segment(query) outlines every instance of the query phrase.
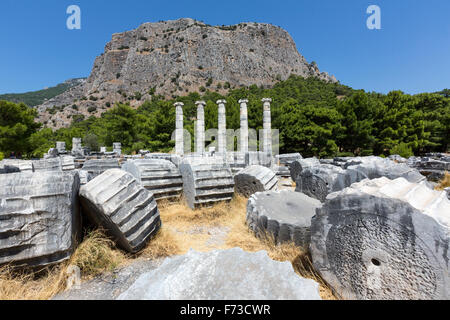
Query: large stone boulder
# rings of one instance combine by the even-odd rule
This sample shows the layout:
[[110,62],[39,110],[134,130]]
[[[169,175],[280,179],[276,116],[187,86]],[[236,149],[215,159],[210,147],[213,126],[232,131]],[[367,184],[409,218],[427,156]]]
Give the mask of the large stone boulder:
[[0,264],[10,263],[21,266],[38,267],[56,263],[68,259],[75,248],[76,242],[81,230],[79,204],[78,200],[79,180],[77,173],[67,173],[50,171],[37,173],[27,172],[0,175]]
[[235,191],[240,194],[246,197],[250,197],[253,193],[272,190],[277,190],[277,185],[278,179],[275,173],[270,169],[266,167],[255,165],[246,168],[238,172],[234,177],[235,187]]
[[310,234],[311,218],[315,215],[316,209],[321,206],[320,201],[309,197],[301,193],[287,190],[282,190],[276,192],[272,191],[255,193],[248,201],[247,208],[247,215],[246,220],[249,227],[257,235],[262,237],[271,236],[276,243],[293,242],[297,245],[307,248],[310,242]]
[[314,266],[337,294],[346,299],[450,299],[450,279],[449,275],[450,245],[450,203],[444,192],[433,191],[423,184],[412,183],[403,178],[392,180],[385,178],[365,180],[341,191],[329,195],[326,202],[313,218],[311,228],[311,252]]
[[91,159],[85,161],[81,169],[88,172],[88,181],[89,181],[101,174],[107,170],[112,169],[120,169],[120,167],[118,159]]
[[319,160],[317,158],[313,157],[314,158],[309,158],[299,159],[295,160],[289,165],[290,175],[293,181],[296,181],[298,177],[304,169],[313,168],[311,167],[319,166],[320,164]]
[[198,158],[194,157],[192,158],[186,158],[180,163],[179,167],[183,180],[183,190],[186,201],[190,208],[194,209],[200,206],[208,206],[223,201],[230,201],[234,193],[234,181],[230,166],[220,157],[202,157]]
[[84,211],[93,222],[99,226],[103,227],[115,240],[118,245],[129,252],[136,252],[142,249],[146,244],[157,232],[161,226],[161,222],[158,208],[153,194],[140,185],[138,182],[131,174],[119,169],[109,169],[80,188],[80,198]]
[[296,191],[301,192],[307,195],[323,202],[329,193],[341,190],[355,182],[360,181],[368,177],[366,175],[357,170],[351,169],[343,169],[339,166],[322,164],[321,165],[309,168],[310,169],[303,170],[297,178],[296,183]]
[[167,160],[157,159],[141,159],[137,160],[129,160],[122,164],[122,169],[130,173],[148,190],[153,193],[156,200],[165,199],[174,200],[178,199],[181,195],[183,187],[183,183],[180,171],[173,163]]
[[290,262],[278,262],[270,259],[265,251],[261,251],[254,253],[245,252],[240,248],[227,249],[201,253],[191,250],[186,254],[165,259],[160,267],[143,274],[124,292],[117,298],[121,300],[270,300],[320,300],[318,283],[313,280],[302,278],[296,274]]

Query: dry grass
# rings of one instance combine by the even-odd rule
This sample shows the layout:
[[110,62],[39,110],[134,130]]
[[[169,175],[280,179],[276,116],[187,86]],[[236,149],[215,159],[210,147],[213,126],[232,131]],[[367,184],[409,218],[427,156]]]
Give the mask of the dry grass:
[[450,173],[446,171],[444,177],[436,187],[435,189],[441,191],[448,187],[450,187]]
[[80,268],[83,279],[89,279],[101,273],[112,270],[126,260],[125,255],[114,247],[114,243],[109,239],[100,231],[96,230],[88,234],[69,260],[57,266],[50,267],[40,272],[24,271],[18,271],[10,266],[5,266],[0,268],[0,300],[45,300],[64,290],[69,276],[68,270],[69,266],[76,266]]
[[156,259],[163,258],[175,255],[178,255],[183,253],[179,245],[180,239],[177,238],[175,234],[163,226],[156,236],[152,239],[150,243],[139,255],[151,259]]
[[[290,261],[296,273],[303,277],[314,279],[320,284],[320,294],[323,299],[336,299],[327,285],[314,270],[309,255],[300,248],[291,243],[276,245],[270,237],[258,238],[249,230],[245,222],[247,199],[237,195],[230,203],[220,203],[210,208],[201,208],[193,211],[185,205],[182,198],[178,203],[158,202],[163,225],[161,229],[142,252],[134,256],[126,255],[121,251],[115,248],[113,242],[100,231],[95,231],[88,234],[79,246],[69,261],[47,270],[39,275],[31,273],[17,273],[6,267],[0,268],[0,299],[48,299],[65,289],[67,278],[67,269],[71,264],[79,267],[84,280],[89,279],[99,274],[110,271],[119,266],[130,263],[137,257],[157,259],[186,253],[190,248],[200,251],[206,251],[239,247],[246,251],[251,252],[266,250],[272,259],[278,261]],[[218,236],[210,230],[221,230],[223,237],[216,243],[211,244],[207,241]]]
[[[270,237],[258,238],[248,228],[245,222],[247,199],[241,196],[235,196],[230,203],[220,203],[210,208],[201,208],[193,211],[181,202],[176,204],[159,204],[163,224],[160,242],[157,237],[152,241],[144,252],[148,250],[157,252],[159,257],[185,253],[191,248],[200,251],[207,251],[217,249],[225,249],[239,247],[246,251],[251,252],[266,250],[270,258],[277,261],[290,261],[296,273],[303,277],[312,279],[318,282],[320,286],[320,294],[323,299],[331,300],[336,298],[318,273],[314,271],[309,254],[293,243],[287,243],[277,246]],[[224,227],[229,230],[223,244],[212,247],[205,243],[212,236],[207,231],[216,227]],[[169,241],[171,245],[169,250],[165,249]],[[192,232],[192,230],[199,230],[204,232]]]
[[88,234],[79,246],[69,261],[68,265],[73,265],[79,267],[84,278],[91,278],[105,272],[112,271],[126,260],[126,256],[121,251],[116,249],[113,241],[104,235],[106,234],[100,230],[95,230]]

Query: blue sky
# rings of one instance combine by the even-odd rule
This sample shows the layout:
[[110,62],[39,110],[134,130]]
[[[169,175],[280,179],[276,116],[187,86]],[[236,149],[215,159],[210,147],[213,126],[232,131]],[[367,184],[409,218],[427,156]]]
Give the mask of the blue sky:
[[[214,25],[226,25],[244,22],[260,22],[269,23],[282,27],[291,34],[300,52],[309,62],[316,61],[320,69],[335,75],[342,83],[356,88],[386,93],[392,90],[401,90],[408,93],[431,92],[450,87],[450,1],[446,0],[291,0],[239,0],[213,1],[181,0],[128,0],[124,1],[110,0],[0,0],[0,93],[24,92],[36,90],[55,85],[69,78],[88,76],[96,56],[102,53],[112,34],[136,28],[140,23],[189,17]],[[381,8],[381,30],[369,30],[366,26],[366,8],[373,3]],[[81,30],[70,30],[66,29],[67,7],[73,3],[81,7]]]

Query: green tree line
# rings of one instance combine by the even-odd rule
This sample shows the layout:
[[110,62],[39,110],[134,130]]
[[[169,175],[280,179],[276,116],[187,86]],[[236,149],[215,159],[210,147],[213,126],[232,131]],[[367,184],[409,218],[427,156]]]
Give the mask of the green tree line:
[[175,128],[175,110],[173,103],[181,100],[184,104],[184,125],[194,139],[194,125],[196,117],[195,100],[205,100],[205,129],[217,128],[217,100],[226,98],[227,128],[238,129],[240,125],[239,99],[248,98],[249,127],[258,130],[262,128],[262,97],[272,97],[272,128],[280,130],[280,153],[299,152],[304,156],[331,157],[339,155],[382,155],[399,154],[403,156],[417,155],[429,152],[444,152],[448,150],[450,138],[450,98],[447,90],[437,93],[426,93],[411,95],[398,91],[382,94],[358,90],[336,83],[327,83],[317,79],[292,76],[288,80],[280,82],[271,88],[253,86],[231,90],[224,96],[212,91],[207,91],[202,94],[194,93],[172,100],[166,100],[160,96],[153,96],[151,100],[143,102],[137,109],[125,104],[117,104],[97,118],[92,116],[84,120],[82,116],[74,116],[71,126],[54,131],[33,121],[36,111],[24,105],[5,101],[0,101],[0,152],[6,155],[13,151],[29,158],[40,157],[59,141],[65,141],[69,150],[73,137],[82,137],[85,144],[95,151],[100,145],[111,146],[113,142],[121,142],[123,151],[129,153],[143,149],[155,152],[168,152],[173,148],[172,133]]

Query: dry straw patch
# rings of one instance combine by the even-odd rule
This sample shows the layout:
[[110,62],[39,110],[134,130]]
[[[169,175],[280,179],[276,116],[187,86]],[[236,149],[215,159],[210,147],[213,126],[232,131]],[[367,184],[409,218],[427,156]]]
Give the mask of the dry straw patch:
[[71,259],[59,265],[47,268],[38,272],[34,272],[30,270],[24,271],[18,271],[10,266],[4,266],[0,268],[0,300],[42,300],[49,299],[56,294],[64,290],[69,276],[68,267],[72,265],[80,268],[81,274],[84,280],[89,279],[99,274],[106,272],[111,271],[122,263],[126,261],[126,256],[114,247],[114,243],[99,230],[95,230],[86,235],[84,240],[75,251]]
[[[331,290],[317,272],[313,268],[310,255],[293,243],[287,243],[275,246],[273,239],[267,236],[263,238],[257,238],[248,228],[246,224],[246,213],[247,199],[241,196],[236,195],[230,203],[220,203],[210,208],[201,208],[193,211],[185,205],[183,201],[175,204],[159,204],[161,217],[163,224],[161,232],[164,238],[171,238],[173,250],[162,250],[166,255],[159,255],[159,257],[185,253],[191,248],[200,251],[206,251],[216,249],[225,249],[239,247],[246,251],[251,252],[266,250],[270,258],[277,261],[290,261],[296,273],[303,277],[312,279],[320,283],[320,294],[323,299],[336,299]],[[206,246],[205,242],[210,236],[207,231],[219,226],[229,228],[224,244],[217,247]],[[152,241],[146,250],[160,251],[161,244],[156,244]],[[206,231],[203,234],[190,234],[192,228]],[[154,240],[158,240],[158,235]]]
[[444,176],[443,178],[435,189],[441,191],[448,187],[450,187],[450,173],[446,171]]

